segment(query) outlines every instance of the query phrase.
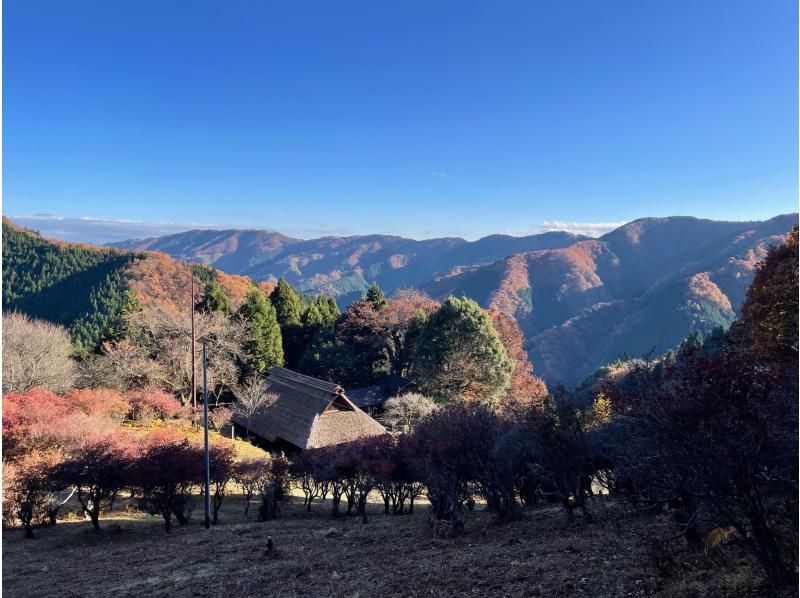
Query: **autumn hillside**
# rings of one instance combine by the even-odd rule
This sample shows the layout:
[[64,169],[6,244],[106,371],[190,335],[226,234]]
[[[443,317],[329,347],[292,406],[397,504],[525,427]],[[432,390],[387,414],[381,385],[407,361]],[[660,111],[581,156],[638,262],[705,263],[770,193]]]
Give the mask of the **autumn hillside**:
[[[103,341],[120,338],[123,334],[123,315],[134,306],[146,307],[158,304],[168,310],[188,310],[191,267],[160,252],[142,251],[134,252],[49,240],[32,231],[20,228],[4,217],[3,222],[3,311],[20,311],[67,327],[76,344],[89,352]],[[227,274],[211,268],[200,268],[197,273],[200,278],[216,277],[236,306],[241,303],[251,282],[247,277]],[[261,283],[269,291],[272,283]]]
[[517,254],[488,265],[459,268],[422,286],[433,297],[464,294],[517,319],[525,337],[525,347],[539,374],[551,382],[560,381],[574,386],[603,365],[624,356],[638,357],[651,352],[659,354],[677,346],[683,338],[696,331],[707,335],[717,326],[727,328],[735,319],[757,264],[771,246],[779,245],[798,218],[794,213],[762,222],[720,222],[690,218],[651,218],[634,221],[598,239],[579,241],[567,247]]

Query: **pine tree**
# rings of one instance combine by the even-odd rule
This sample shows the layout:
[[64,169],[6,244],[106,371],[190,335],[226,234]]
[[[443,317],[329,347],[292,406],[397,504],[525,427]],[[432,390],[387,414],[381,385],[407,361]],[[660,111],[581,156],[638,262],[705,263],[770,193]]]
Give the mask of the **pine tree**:
[[248,323],[248,337],[244,344],[245,353],[247,357],[246,368],[252,372],[262,373],[274,365],[283,365],[283,354],[281,330],[276,315],[275,309],[260,289],[253,287],[247,293],[245,300],[240,308],[239,313]]
[[373,282],[367,291],[365,296],[365,300],[371,303],[376,310],[380,310],[386,303],[386,300],[384,294],[377,283]]
[[297,325],[301,323],[301,316],[303,312],[303,303],[297,291],[284,279],[280,278],[275,288],[270,296],[270,301],[275,309],[278,321],[282,329],[289,325]]
[[510,382],[513,364],[509,358],[489,315],[472,299],[451,297],[422,325],[415,347],[412,368],[412,374],[425,393],[445,401],[470,400],[493,403],[503,395]]
[[219,281],[215,279],[211,279],[206,285],[203,295],[196,307],[201,310],[210,312],[217,311],[227,314],[233,314],[233,304]]

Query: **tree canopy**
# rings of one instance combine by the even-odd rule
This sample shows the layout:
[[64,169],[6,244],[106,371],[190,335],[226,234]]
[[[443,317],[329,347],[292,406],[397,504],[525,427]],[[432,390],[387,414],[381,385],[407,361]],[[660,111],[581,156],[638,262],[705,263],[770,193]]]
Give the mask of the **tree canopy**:
[[260,289],[253,287],[248,292],[239,312],[246,322],[247,329],[244,349],[247,369],[253,372],[262,373],[275,365],[283,365],[283,352],[281,332],[275,309]]
[[475,301],[467,298],[449,297],[441,307],[428,318],[422,326],[415,344],[412,373],[423,391],[432,396],[448,402],[462,400],[475,400],[492,404],[503,395],[509,384],[513,366],[489,316]]

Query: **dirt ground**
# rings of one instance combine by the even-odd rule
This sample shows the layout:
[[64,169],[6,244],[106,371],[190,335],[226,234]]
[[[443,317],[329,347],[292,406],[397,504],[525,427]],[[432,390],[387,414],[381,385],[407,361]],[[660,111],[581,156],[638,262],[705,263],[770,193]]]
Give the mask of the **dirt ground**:
[[[243,500],[228,496],[222,510],[220,525],[204,530],[201,504],[190,523],[165,534],[162,520],[126,510],[109,514],[101,521],[104,531],[93,533],[88,522],[76,518],[36,530],[36,539],[26,541],[20,529],[6,529],[3,534],[3,594],[7,597],[150,596],[263,597],[328,596],[357,598],[474,596],[511,597],[546,596],[741,596],[768,595],[753,565],[735,545],[709,555],[679,546],[666,553],[655,551],[653,538],[663,532],[657,517],[624,518],[621,508],[611,502],[597,505],[595,523],[567,525],[559,508],[547,505],[526,511],[523,521],[495,526],[491,514],[479,511],[471,515],[464,534],[451,540],[433,540],[427,521],[427,506],[420,505],[413,516],[383,516],[382,505],[370,505],[370,521],[363,525],[359,517],[330,518],[328,503],[318,502],[309,514],[297,500],[285,507],[282,519],[258,524],[252,508],[249,521],[243,516]],[[267,555],[267,536],[273,537],[277,554]]]

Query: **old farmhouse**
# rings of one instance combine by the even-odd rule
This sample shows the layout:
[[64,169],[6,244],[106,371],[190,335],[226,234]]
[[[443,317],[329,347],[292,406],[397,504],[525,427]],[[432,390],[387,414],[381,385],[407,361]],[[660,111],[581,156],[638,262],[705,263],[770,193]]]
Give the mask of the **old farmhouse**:
[[[351,441],[362,437],[379,435],[386,432],[385,428],[356,406],[345,394],[344,390],[338,385],[301,374],[275,365],[270,371],[268,379],[270,392],[277,394],[278,398],[274,403],[254,414],[250,420],[250,433],[268,447],[284,450],[291,450],[315,448]],[[242,429],[247,423],[243,417],[235,416],[233,422]]]

